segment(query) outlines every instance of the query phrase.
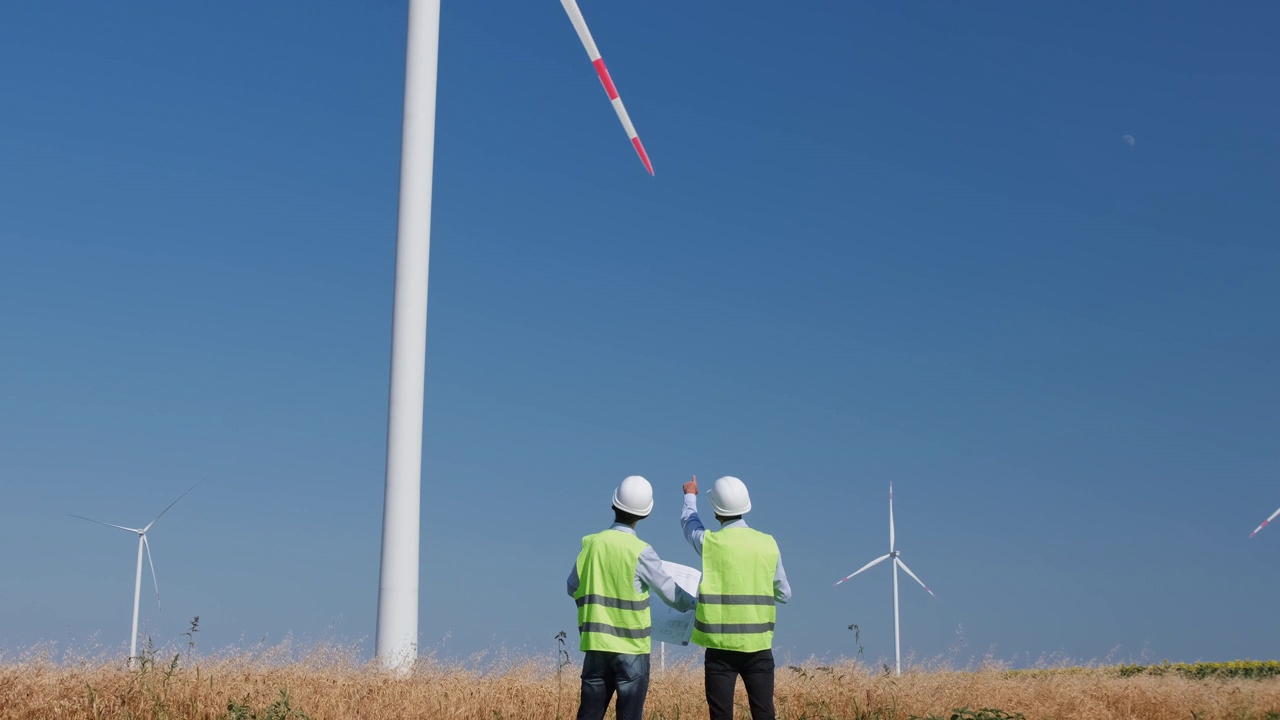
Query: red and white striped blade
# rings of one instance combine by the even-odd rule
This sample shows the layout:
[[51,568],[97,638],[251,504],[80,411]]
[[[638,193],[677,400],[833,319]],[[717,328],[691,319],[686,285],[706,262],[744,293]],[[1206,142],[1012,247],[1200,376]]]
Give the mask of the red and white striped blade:
[[1277,509],[1274,513],[1263,522],[1250,534],[1250,538],[1254,537],[1255,535],[1265,527],[1273,520],[1278,516],[1280,516],[1280,509]]
[[858,570],[846,577],[834,583],[834,586],[841,584],[868,569],[891,557],[889,553],[868,563]]
[[918,583],[932,596],[935,594],[905,565],[906,564],[899,559],[895,559],[897,565]]
[[575,0],[560,0],[572,23],[587,53],[595,68],[600,80],[627,135],[646,169],[654,175],[652,164],[614,84],[581,12]]

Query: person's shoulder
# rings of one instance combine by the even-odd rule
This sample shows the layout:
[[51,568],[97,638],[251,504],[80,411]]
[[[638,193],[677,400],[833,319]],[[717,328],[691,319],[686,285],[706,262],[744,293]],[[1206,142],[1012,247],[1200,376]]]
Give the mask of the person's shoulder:
[[617,542],[625,543],[634,547],[642,548],[650,546],[648,542],[644,540],[634,531],[629,532],[615,529],[616,536],[610,536],[610,540]]
[[777,543],[776,538],[770,533],[754,528],[749,528],[763,538],[766,539],[776,545]]

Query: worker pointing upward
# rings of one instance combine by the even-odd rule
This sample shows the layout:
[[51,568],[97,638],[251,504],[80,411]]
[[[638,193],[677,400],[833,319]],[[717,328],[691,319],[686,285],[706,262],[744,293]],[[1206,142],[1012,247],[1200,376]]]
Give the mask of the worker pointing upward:
[[775,663],[771,649],[776,617],[776,604],[789,601],[791,593],[774,537],[748,527],[742,516],[752,509],[746,485],[738,478],[729,476],[718,478],[708,496],[721,529],[707,532],[697,514],[697,476],[682,487],[685,494],[681,522],[685,537],[703,558],[692,642],[706,648],[704,665],[706,697],[712,720],[732,720],[737,677],[741,675],[748,697],[752,720],[775,720],[773,695]]
[[649,683],[651,642],[650,589],[670,607],[682,612],[695,608],[696,601],[663,570],[660,558],[652,548],[636,536],[635,524],[651,513],[654,504],[651,484],[641,476],[628,476],[614,492],[612,506],[616,518],[609,529],[583,538],[581,551],[567,582],[568,593],[577,603],[581,650],[585,652],[578,720],[602,720],[615,690],[617,695],[616,720],[641,720]]

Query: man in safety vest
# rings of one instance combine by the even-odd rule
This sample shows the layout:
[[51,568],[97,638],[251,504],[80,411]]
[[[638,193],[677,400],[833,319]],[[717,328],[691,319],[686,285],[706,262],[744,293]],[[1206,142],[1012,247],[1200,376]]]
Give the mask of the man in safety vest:
[[585,652],[578,720],[602,720],[613,694],[617,691],[616,720],[641,720],[650,677],[651,628],[649,593],[651,589],[663,602],[681,612],[695,608],[696,601],[665,572],[655,550],[636,536],[634,525],[651,513],[654,504],[651,484],[641,476],[628,476],[614,492],[612,505],[615,520],[609,529],[583,538],[582,549],[567,582],[568,593],[577,603],[581,650]]
[[711,720],[732,720],[734,691],[739,674],[743,679],[753,720],[774,720],[774,663],[772,643],[777,604],[789,601],[791,593],[774,537],[749,528],[741,517],[752,509],[747,487],[737,477],[720,477],[708,495],[721,529],[707,532],[697,514],[697,476],[683,486],[685,495],[681,521],[685,537],[703,558],[692,641],[705,648],[705,689]]

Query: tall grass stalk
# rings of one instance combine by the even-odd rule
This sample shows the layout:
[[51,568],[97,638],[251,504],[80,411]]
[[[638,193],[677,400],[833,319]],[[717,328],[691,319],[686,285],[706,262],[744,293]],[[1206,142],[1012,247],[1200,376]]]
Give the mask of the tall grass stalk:
[[[0,660],[0,720],[90,719],[95,720],[290,720],[340,718],[424,718],[452,720],[558,720],[565,714],[565,678],[574,668],[558,639],[556,660],[510,656],[475,658],[464,664],[423,657],[412,674],[402,679],[381,672],[352,648],[276,646],[208,655],[150,649],[139,669],[130,673],[116,658],[56,658],[49,652],[26,653],[15,659]],[[911,718],[998,717],[997,711],[1028,720],[1116,720],[1136,718],[1200,718],[1204,720],[1273,720],[1280,717],[1280,677],[1232,663],[1215,672],[1137,672],[1117,667],[1059,667],[1014,672],[993,662],[973,670],[911,668],[900,677],[888,676],[866,663],[844,661],[779,667],[776,698],[779,720],[907,720]],[[652,676],[646,716],[658,720],[707,718],[700,663],[689,661]],[[958,708],[984,708],[960,714]]]

